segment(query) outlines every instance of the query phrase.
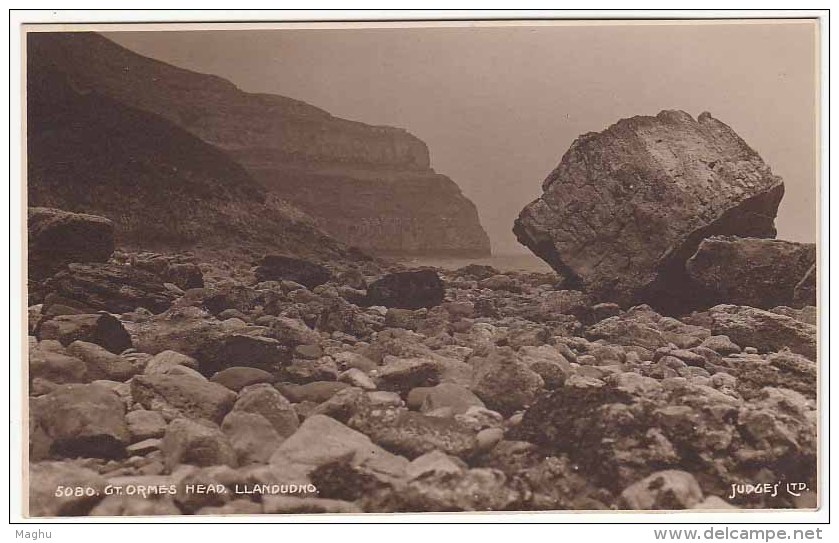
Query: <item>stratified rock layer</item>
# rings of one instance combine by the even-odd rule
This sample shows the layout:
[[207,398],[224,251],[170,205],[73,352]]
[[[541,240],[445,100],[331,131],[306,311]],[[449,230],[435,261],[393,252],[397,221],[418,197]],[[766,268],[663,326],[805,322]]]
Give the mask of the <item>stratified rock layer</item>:
[[589,133],[578,138],[543,184],[543,195],[523,209],[513,228],[518,239],[578,287],[583,287],[599,299],[627,304],[644,301],[673,312],[691,304],[684,287],[684,262],[694,253],[701,240],[712,235],[734,235],[763,238],[775,237],[774,218],[784,191],[783,182],[731,128],[705,112],[695,120],[683,111],[664,111],[653,117],[641,116],[622,120],[600,133]]
[[276,95],[246,93],[220,77],[195,73],[135,54],[92,32],[29,34],[29,53],[49,60],[52,68],[62,73],[75,88],[88,89],[142,111],[154,113],[231,156],[260,183],[318,219],[318,224],[328,233],[350,244],[376,252],[399,254],[450,254],[484,256],[489,254],[489,239],[479,222],[475,206],[448,177],[433,172],[426,144],[403,129],[368,125],[339,118],[303,102]]
[[[117,70],[111,75],[119,80],[129,72],[127,66],[86,49],[84,38],[66,40],[76,45],[78,55],[88,55],[87,59],[65,57],[70,51],[52,34],[29,35],[27,71],[27,195],[29,204],[101,216],[113,221],[111,245],[157,249],[207,248],[273,250],[322,259],[340,259],[348,256],[347,247],[318,229],[310,218],[265,189],[224,152],[177,125],[168,118],[106,94],[107,84],[95,78],[81,81],[66,70]],[[89,243],[84,254],[99,246],[104,254],[108,244],[100,226],[83,233]],[[87,255],[83,261],[74,249],[67,258],[57,254],[52,258],[72,262],[100,261]],[[148,89],[150,77],[144,82],[128,82],[133,89]],[[29,252],[36,264],[42,262],[42,252]],[[67,239],[63,251],[79,246]],[[41,213],[29,218],[33,225],[43,217]],[[33,237],[38,250],[43,236]],[[116,47],[100,37],[101,42]]]
[[93,215],[72,213],[56,209],[31,206],[28,210],[28,267],[30,279],[41,279],[58,271],[67,264],[74,262],[106,262],[114,251],[114,227],[111,220]]

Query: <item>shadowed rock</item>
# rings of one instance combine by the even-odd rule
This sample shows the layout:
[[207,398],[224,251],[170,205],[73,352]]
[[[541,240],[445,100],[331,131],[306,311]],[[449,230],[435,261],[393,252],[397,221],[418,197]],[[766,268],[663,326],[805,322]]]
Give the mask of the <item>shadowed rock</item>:
[[306,260],[283,255],[266,255],[259,262],[254,272],[258,281],[275,281],[290,280],[301,284],[311,289],[328,281],[332,278],[331,272],[323,266]]
[[434,270],[415,270],[389,274],[372,283],[368,288],[367,304],[408,309],[415,309],[432,307],[442,303],[445,293],[443,282]]

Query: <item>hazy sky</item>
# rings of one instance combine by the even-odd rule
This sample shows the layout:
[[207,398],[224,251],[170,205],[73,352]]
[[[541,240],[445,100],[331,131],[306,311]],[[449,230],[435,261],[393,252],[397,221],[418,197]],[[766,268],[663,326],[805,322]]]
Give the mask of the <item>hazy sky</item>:
[[782,23],[690,25],[682,24],[467,28],[247,30],[107,33],[108,37],[137,52],[192,70],[223,76],[245,91],[275,93],[306,101],[338,116],[367,123],[404,127],[429,144],[433,169],[450,176],[475,203],[497,253],[522,250],[511,233],[512,223],[522,207],[541,193],[540,185],[578,134],[601,130],[623,117],[654,114],[663,109],[683,109],[695,117],[706,110],[736,130],[787,183],[777,222],[780,239],[816,241],[815,79],[815,23],[803,21]]

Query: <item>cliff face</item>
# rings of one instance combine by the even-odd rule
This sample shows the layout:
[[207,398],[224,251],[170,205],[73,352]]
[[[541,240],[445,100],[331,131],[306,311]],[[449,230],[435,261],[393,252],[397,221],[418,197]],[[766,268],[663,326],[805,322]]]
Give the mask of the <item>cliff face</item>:
[[55,69],[55,59],[37,47],[29,50],[27,84],[28,202],[30,206],[42,206],[105,216],[115,223],[114,234],[119,245],[149,249],[167,249],[232,247],[280,251],[322,259],[341,258],[351,254],[348,247],[317,229],[305,215],[266,191],[240,166],[219,150],[157,115],[131,107],[102,94],[76,85],[61,71]]
[[155,113],[228,154],[263,185],[315,216],[324,230],[345,241],[380,253],[436,254],[454,253],[489,254],[489,240],[479,223],[476,209],[451,180],[431,170],[427,146],[419,139],[399,128],[371,126],[338,118],[309,104],[281,96],[245,93],[220,77],[195,73],[140,56],[94,33],[44,33],[28,35],[30,53],[44,58],[79,89],[90,89],[137,109]]

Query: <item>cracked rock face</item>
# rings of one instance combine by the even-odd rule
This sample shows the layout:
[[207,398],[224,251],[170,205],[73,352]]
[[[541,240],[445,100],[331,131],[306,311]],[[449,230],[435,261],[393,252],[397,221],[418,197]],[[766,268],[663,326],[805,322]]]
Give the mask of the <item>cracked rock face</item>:
[[522,209],[513,229],[519,241],[568,279],[569,285],[589,291],[598,300],[630,304],[644,301],[666,311],[678,311],[691,305],[688,293],[684,292],[684,264],[704,238],[718,234],[771,239],[775,236],[774,218],[785,188],[782,181],[730,127],[704,112],[696,120],[683,111],[663,111],[654,117],[640,116],[622,120],[602,132],[586,134],[578,138],[543,184],[543,195]]

